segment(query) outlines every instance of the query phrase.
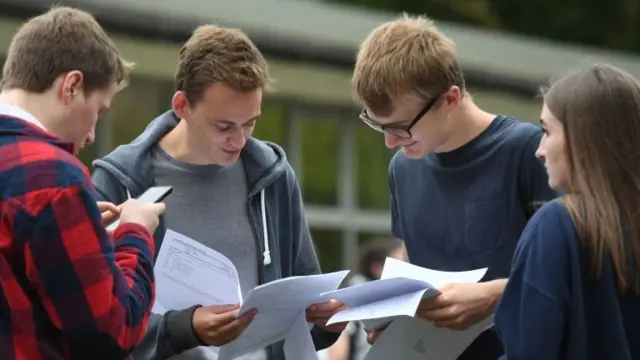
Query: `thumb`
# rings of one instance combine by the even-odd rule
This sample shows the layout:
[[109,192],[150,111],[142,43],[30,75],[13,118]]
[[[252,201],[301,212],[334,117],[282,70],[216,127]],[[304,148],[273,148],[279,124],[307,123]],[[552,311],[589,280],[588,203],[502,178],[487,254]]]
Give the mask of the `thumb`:
[[163,203],[153,203],[152,206],[154,211],[158,216],[164,213],[166,209],[166,205]]

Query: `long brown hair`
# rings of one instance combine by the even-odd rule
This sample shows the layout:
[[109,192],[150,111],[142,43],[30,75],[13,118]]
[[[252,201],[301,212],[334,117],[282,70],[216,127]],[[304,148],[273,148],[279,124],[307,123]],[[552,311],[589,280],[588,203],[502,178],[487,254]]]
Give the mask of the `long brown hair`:
[[564,126],[566,151],[570,175],[570,191],[563,201],[569,211],[582,244],[589,254],[594,275],[600,278],[605,257],[610,257],[620,292],[632,291],[640,295],[640,180],[640,83],[631,75],[610,65],[597,64],[589,66],[569,73],[553,83],[543,94],[545,103],[550,111]]

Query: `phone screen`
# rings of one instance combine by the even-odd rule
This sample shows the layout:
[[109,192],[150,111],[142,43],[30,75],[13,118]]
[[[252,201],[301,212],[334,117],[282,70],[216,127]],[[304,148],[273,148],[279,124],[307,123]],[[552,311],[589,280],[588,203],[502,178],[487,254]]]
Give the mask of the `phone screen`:
[[148,189],[141,195],[136,199],[143,203],[155,203],[160,202],[166,198],[172,191],[172,186],[155,186],[157,187],[152,187]]

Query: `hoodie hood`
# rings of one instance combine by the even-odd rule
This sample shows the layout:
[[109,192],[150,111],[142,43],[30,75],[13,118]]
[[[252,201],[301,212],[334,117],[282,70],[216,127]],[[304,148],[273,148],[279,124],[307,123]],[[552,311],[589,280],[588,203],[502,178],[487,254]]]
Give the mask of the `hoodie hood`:
[[[177,125],[180,120],[170,109],[153,120],[138,137],[128,144],[118,146],[113,152],[101,159],[95,160],[92,164],[94,169],[101,168],[108,172],[118,179],[134,198],[153,185],[153,181],[151,165],[151,151],[161,139]],[[273,143],[261,141],[251,137],[247,142],[240,155],[243,160],[249,191],[249,197],[257,194],[276,180],[285,173],[287,166],[286,155],[281,147]]]

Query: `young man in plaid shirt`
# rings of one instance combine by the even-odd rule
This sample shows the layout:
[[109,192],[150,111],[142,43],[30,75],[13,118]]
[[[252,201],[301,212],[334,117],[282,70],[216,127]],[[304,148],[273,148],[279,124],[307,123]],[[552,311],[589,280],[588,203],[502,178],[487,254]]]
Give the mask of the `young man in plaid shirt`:
[[75,154],[92,136],[99,113],[107,109],[114,95],[126,80],[130,68],[97,22],[89,14],[69,8],[56,8],[25,23],[13,38],[4,67],[0,108],[0,360],[105,359],[125,359],[144,334],[154,297],[153,260],[154,245],[152,234],[164,209],[162,204],[144,205],[134,201],[127,202],[119,209],[121,225],[111,235],[107,234],[87,169],[76,159]]

